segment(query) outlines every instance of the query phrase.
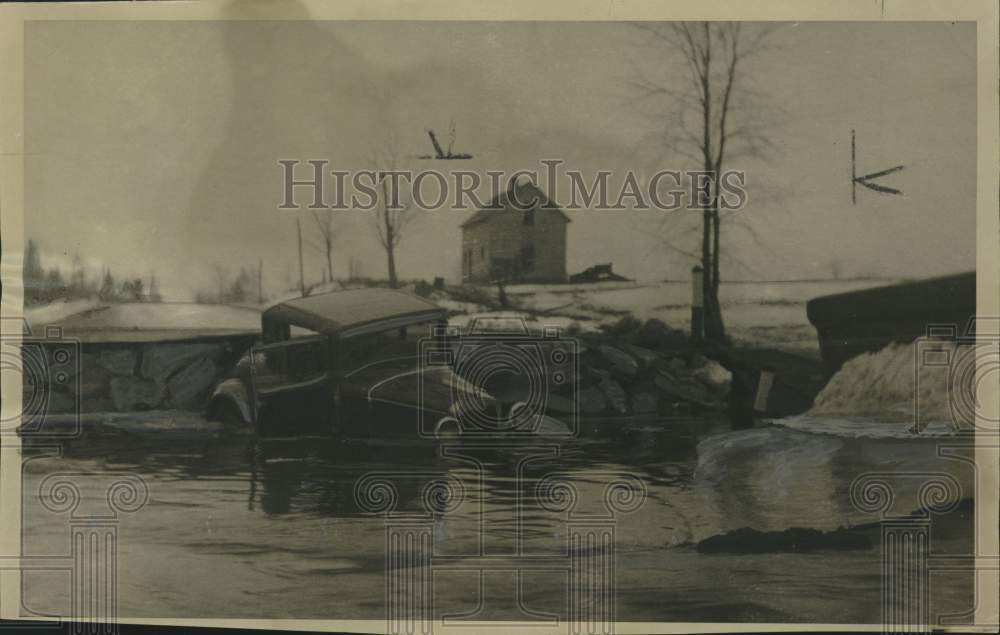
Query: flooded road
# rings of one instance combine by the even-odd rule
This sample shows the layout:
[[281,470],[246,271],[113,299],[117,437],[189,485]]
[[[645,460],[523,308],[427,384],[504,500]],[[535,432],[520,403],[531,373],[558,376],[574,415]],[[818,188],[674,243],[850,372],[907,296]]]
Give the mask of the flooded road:
[[[534,444],[428,446],[352,441],[331,437],[260,439],[246,434],[218,434],[170,438],[138,434],[80,440],[56,450],[26,450],[23,477],[24,550],[27,555],[67,554],[71,514],[51,511],[38,496],[48,477],[68,472],[80,491],[75,515],[107,513],[107,489],[120,474],[140,475],[149,493],[143,508],[118,515],[118,615],[125,617],[386,619],[386,585],[408,567],[429,565],[387,556],[388,536],[402,525],[420,526],[429,538],[435,614],[470,620],[565,619],[571,598],[573,563],[591,551],[577,540],[582,527],[598,527],[613,538],[614,616],[627,620],[881,623],[879,527],[864,531],[865,547],[794,552],[762,548],[747,542],[733,553],[702,553],[698,542],[742,527],[771,532],[797,527],[828,530],[877,522],[879,516],[854,509],[849,490],[854,477],[865,472],[906,473],[943,470],[935,439],[853,439],[770,426],[735,432],[705,418],[696,440],[651,423],[610,438],[580,439],[558,445]],[[67,614],[70,595],[68,575],[34,571],[24,576],[24,605],[37,613]],[[934,520],[934,553],[971,553],[971,512],[965,508]],[[970,574],[934,574],[932,613],[959,613],[973,606]],[[898,482],[896,506],[905,513],[918,508],[918,486]],[[946,465],[963,487],[971,487],[972,468],[953,460]]]

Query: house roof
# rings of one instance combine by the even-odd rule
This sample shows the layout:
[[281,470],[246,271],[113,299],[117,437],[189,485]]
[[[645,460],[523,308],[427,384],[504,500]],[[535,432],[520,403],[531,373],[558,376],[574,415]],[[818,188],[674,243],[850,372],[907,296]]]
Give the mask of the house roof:
[[285,323],[325,334],[338,334],[343,337],[358,334],[367,326],[377,325],[380,330],[385,322],[390,329],[395,322],[402,324],[445,318],[446,311],[432,302],[401,291],[379,288],[366,288],[337,291],[285,301],[269,308],[263,312],[263,320]]
[[[512,206],[508,189],[493,197],[486,207],[477,211],[461,224],[462,229],[488,220],[498,213],[506,213],[518,210],[519,206]],[[568,223],[570,219],[561,208],[555,205],[542,190],[529,181],[517,185],[517,201],[526,201],[533,200],[540,203],[534,208],[557,212],[562,219]]]

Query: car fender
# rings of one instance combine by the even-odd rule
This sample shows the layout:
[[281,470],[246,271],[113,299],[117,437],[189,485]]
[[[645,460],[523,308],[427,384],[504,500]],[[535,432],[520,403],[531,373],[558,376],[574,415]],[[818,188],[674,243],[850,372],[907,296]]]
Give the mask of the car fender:
[[252,422],[252,412],[249,398],[245,387],[241,381],[237,378],[229,378],[220,383],[214,390],[210,399],[208,413],[210,416],[216,412],[219,406],[223,403],[231,403],[236,406],[246,424]]

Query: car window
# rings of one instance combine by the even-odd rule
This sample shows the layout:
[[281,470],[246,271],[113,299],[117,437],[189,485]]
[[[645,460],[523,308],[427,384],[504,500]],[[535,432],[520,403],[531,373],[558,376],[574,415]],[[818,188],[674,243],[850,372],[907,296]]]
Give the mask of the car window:
[[343,368],[348,372],[375,362],[403,358],[416,358],[419,354],[420,341],[431,336],[433,321],[408,326],[402,329],[396,328],[376,333],[350,338],[344,341],[342,348]]
[[325,368],[323,351],[326,339],[294,340],[256,348],[253,353],[254,383],[258,390],[264,391],[309,382],[324,376]]
[[265,319],[262,324],[262,338],[265,343],[271,343],[309,337],[316,337],[320,334],[315,331],[299,326],[293,326],[284,321],[268,320]]

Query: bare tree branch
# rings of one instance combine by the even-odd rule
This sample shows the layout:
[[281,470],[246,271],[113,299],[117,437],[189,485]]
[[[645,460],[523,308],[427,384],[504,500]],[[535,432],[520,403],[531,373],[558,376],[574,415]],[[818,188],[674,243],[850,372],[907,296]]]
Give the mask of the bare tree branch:
[[372,218],[377,237],[386,254],[389,285],[395,288],[398,284],[396,265],[396,249],[405,234],[404,229],[412,219],[411,202],[402,198],[398,187],[390,187],[390,174],[398,169],[398,154],[392,135],[381,158],[377,156],[373,159],[374,169],[381,193]]
[[[706,328],[713,331],[712,337],[724,337],[718,299],[721,253],[721,223],[732,216],[719,208],[720,178],[726,165],[737,158],[764,158],[773,148],[754,90],[747,80],[747,61],[768,49],[769,37],[776,27],[768,24],[749,28],[737,22],[681,22],[637,24],[635,28],[646,35],[653,51],[644,63],[660,68],[658,51],[676,61],[677,78],[655,79],[633,60],[633,80],[629,85],[640,105],[658,105],[654,117],[653,131],[644,141],[651,145],[659,144],[659,153],[669,152],[688,160],[708,174],[709,201],[703,210],[701,228],[701,261],[704,269]],[[671,232],[671,240],[688,237],[697,227]],[[690,257],[694,255],[665,240],[667,248]],[[754,241],[761,242],[753,232]],[[726,260],[737,260],[729,255]]]

